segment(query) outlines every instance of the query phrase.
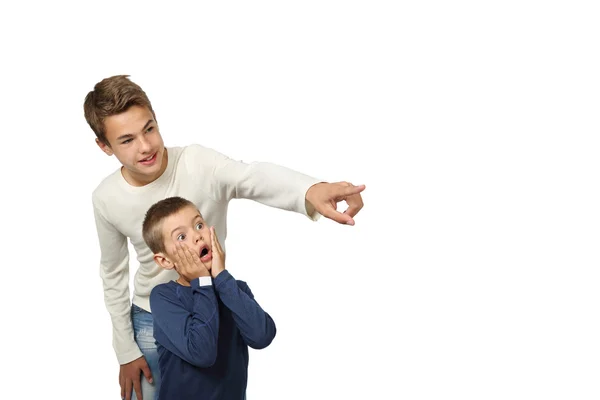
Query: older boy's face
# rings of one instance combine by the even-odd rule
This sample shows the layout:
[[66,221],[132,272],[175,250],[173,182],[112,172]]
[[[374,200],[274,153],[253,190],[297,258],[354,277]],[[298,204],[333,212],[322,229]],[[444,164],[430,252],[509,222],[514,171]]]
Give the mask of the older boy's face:
[[101,143],[97,143],[105,153],[116,157],[124,167],[123,174],[127,181],[136,186],[144,185],[158,178],[166,168],[164,144],[153,115],[147,107],[132,106],[126,112],[105,118],[105,132],[110,147]]
[[197,254],[204,265],[210,270],[212,263],[212,256],[210,230],[196,208],[188,206],[163,221],[162,234],[168,257],[173,261],[177,244],[185,244],[193,253]]

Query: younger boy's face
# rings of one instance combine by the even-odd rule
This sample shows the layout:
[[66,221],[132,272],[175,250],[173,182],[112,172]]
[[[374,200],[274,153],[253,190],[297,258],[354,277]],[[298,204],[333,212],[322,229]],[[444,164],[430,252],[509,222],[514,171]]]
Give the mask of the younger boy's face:
[[204,265],[210,270],[212,266],[212,258],[210,229],[205,222],[199,212],[195,207],[189,206],[168,217],[163,221],[162,230],[163,238],[168,258],[176,264],[175,260],[176,248],[177,244],[184,244],[189,248],[191,252],[197,254]]
[[165,152],[163,141],[151,111],[147,107],[133,106],[123,113],[107,117],[104,122],[106,135],[110,147],[96,140],[99,146],[107,155],[114,155],[124,167],[123,175],[130,183],[136,186],[141,186],[151,182],[159,177],[166,168]]

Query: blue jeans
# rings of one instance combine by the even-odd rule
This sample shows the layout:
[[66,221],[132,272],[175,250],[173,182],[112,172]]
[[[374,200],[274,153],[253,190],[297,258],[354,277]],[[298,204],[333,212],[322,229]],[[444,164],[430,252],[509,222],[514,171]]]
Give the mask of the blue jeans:
[[[159,358],[155,341],[153,334],[153,319],[152,314],[135,305],[132,305],[131,314],[135,340],[144,356],[152,374],[153,382],[151,385],[142,374],[141,385],[143,400],[157,400],[161,381],[159,366],[158,362]],[[132,396],[132,400],[138,400],[134,390]]]

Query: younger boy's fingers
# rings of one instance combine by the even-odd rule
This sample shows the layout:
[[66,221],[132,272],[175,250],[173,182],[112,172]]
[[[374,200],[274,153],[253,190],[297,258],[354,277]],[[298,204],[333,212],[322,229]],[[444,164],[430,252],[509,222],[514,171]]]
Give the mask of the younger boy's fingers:
[[218,240],[217,238],[217,246],[220,253],[223,253],[223,250],[219,241]]
[[176,245],[175,258],[176,263],[179,263],[179,265],[182,261],[182,254],[181,247],[178,245]]
[[[189,247],[186,247],[186,252],[190,265],[192,265],[196,263],[197,255],[198,254],[193,253]],[[195,255],[196,257],[194,257]]]
[[216,244],[220,247],[220,243],[217,233],[216,235],[216,231],[214,235]]
[[191,253],[188,247],[184,245],[182,245],[183,249],[182,251],[186,262],[191,264],[193,261],[191,255]]
[[186,256],[184,249],[181,245],[178,245],[178,258],[176,261],[176,265],[178,265],[181,270],[186,271],[189,269],[189,263]]
[[217,247],[216,234],[213,226],[210,227],[211,245],[213,251],[219,250],[218,249]]
[[216,247],[216,248],[219,253],[223,253],[220,243],[214,229],[214,225],[212,228],[211,226],[211,231],[214,245],[212,246]]
[[212,226],[211,229],[211,236],[213,241],[217,246],[219,243],[218,237],[217,235],[214,226]]
[[212,229],[212,238],[215,245],[216,246],[218,247],[219,246],[219,242],[218,237],[215,230],[214,231],[214,226]]

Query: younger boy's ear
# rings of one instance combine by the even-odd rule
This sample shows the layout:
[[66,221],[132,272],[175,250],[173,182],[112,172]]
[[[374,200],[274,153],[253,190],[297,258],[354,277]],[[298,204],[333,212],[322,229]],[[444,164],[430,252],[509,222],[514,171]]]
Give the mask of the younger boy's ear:
[[112,148],[98,139],[97,137],[95,140],[97,145],[99,146],[101,150],[107,154],[107,155],[112,156],[113,154]]
[[153,259],[154,257],[155,262],[163,268],[169,270],[173,269],[176,265],[168,259],[164,253],[156,253],[158,254],[154,254]]

